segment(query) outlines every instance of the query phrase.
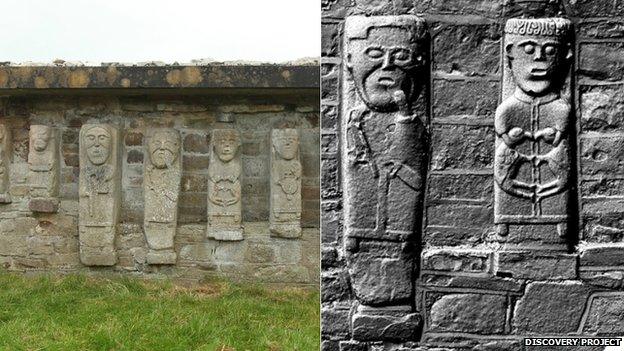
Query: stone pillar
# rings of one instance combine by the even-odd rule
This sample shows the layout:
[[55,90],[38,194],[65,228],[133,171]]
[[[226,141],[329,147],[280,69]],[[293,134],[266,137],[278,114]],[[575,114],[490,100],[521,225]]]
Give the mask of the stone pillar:
[[0,124],[0,204],[7,204],[12,202],[10,191],[10,167],[12,160],[12,140],[10,130],[6,124]]
[[302,169],[299,154],[299,135],[297,129],[273,129],[271,136],[271,141],[272,145],[271,152],[270,199],[270,231],[273,236],[287,238],[297,238],[301,236],[301,183]]
[[243,240],[243,231],[241,223],[241,163],[240,154],[241,140],[238,132],[233,129],[216,129],[212,131],[208,173],[208,221],[207,236],[217,240],[228,241],[236,241]]
[[79,144],[80,150],[79,209],[79,227],[80,257],[83,264],[90,266],[110,266],[115,264],[117,260],[115,245],[116,228],[118,221],[120,205],[120,190],[119,139],[118,131],[116,127],[106,124],[86,124],[81,127]]
[[28,157],[30,193],[29,209],[34,212],[54,213],[58,211],[59,201],[59,178],[60,166],[59,143],[59,135],[57,129],[43,125],[31,125],[29,136],[29,152]]
[[178,210],[178,199],[180,190],[181,172],[180,141],[180,134],[174,129],[163,129],[151,129],[147,134],[147,154],[144,167],[144,231],[149,250],[147,257],[147,264],[175,264],[177,256],[174,250],[174,238],[176,233]]
[[570,65],[572,54],[570,21],[558,18],[529,19],[509,19],[506,24],[504,43],[503,101],[497,109],[495,117],[496,142],[495,149],[495,196],[494,207],[497,232],[510,243],[518,243],[522,245],[558,245],[565,249],[572,202],[574,197],[571,193],[573,127],[571,123],[570,88]]
[[341,148],[345,230],[344,235],[346,259],[352,286],[357,302],[351,325],[353,338],[359,340],[414,340],[422,318],[414,309],[414,283],[417,260],[416,247],[420,237],[424,183],[427,162],[426,123],[427,119],[426,108],[416,106],[422,90],[428,83],[428,36],[424,20],[415,16],[402,15],[398,16],[353,16],[346,19],[344,31],[344,54],[346,71],[343,76]]

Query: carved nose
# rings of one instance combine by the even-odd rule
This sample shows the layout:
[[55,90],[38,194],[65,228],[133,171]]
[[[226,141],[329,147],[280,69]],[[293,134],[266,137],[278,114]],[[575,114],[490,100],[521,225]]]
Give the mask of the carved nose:
[[537,47],[535,51],[535,60],[538,61],[542,61],[544,58],[544,53],[543,51],[544,49],[540,47]]
[[387,51],[384,56],[382,68],[383,69],[391,67],[393,64],[391,53],[388,51]]

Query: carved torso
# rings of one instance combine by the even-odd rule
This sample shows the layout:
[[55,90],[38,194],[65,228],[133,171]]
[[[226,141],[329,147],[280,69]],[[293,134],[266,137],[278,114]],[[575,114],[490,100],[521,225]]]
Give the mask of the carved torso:
[[172,168],[160,169],[154,167],[148,165],[145,173],[146,191],[146,195],[145,203],[151,205],[145,207],[145,219],[151,222],[166,223],[175,222],[177,209],[180,174],[179,169]]
[[508,215],[510,220],[517,216],[538,221],[554,216],[565,216],[567,207],[567,186],[569,181],[570,167],[569,124],[570,105],[558,96],[553,94],[545,97],[532,99],[517,92],[503,102],[497,111],[496,122],[496,132],[498,136],[496,146],[495,179],[499,188],[496,212],[499,221],[504,221]]

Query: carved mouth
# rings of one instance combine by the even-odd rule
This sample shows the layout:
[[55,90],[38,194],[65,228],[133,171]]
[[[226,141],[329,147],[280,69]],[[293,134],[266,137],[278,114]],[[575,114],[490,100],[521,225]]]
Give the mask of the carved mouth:
[[388,87],[392,86],[395,84],[395,80],[389,77],[380,77],[378,80],[378,84],[383,86]]
[[548,75],[548,69],[538,68],[535,68],[531,69],[531,75],[535,77],[544,77]]

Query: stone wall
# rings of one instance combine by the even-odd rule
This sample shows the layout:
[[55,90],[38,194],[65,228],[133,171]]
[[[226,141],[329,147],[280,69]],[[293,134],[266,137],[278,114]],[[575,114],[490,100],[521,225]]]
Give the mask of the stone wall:
[[[464,1],[460,0],[402,1],[322,0],[321,194],[322,200],[322,350],[523,350],[522,339],[527,336],[623,335],[624,257],[623,155],[622,102],[624,87],[624,4],[617,1],[523,1],[506,0]],[[361,246],[364,239],[350,240],[344,219],[346,206],[354,206],[343,198],[351,176],[346,157],[357,151],[344,144],[354,98],[353,79],[346,65],[347,25],[358,16],[399,26],[407,22],[398,15],[416,15],[425,21],[429,35],[427,46],[418,49],[428,60],[425,73],[414,77],[424,85],[413,112],[424,122],[427,131],[423,141],[428,143],[428,165],[423,186],[422,227],[413,231],[418,236],[406,246],[414,256],[413,294],[400,306],[390,300],[371,307],[376,301],[361,290],[380,292],[387,283],[387,297],[403,294],[402,286],[390,283],[401,270],[387,262],[397,262],[398,251]],[[508,232],[498,233],[495,218],[495,157],[497,108],[512,90],[504,46],[504,28],[508,19],[516,17],[535,18],[564,17],[571,21],[572,68],[563,77],[561,96],[569,100],[571,111],[569,127],[571,151],[569,181],[566,188],[571,194],[566,207],[567,234],[560,238],[557,227],[511,225]],[[356,250],[375,250],[382,258],[379,268],[357,260]],[[394,20],[374,19],[390,15]]]
[[[318,69],[313,66],[162,67],[0,67],[0,94],[2,98],[2,121],[12,136],[8,152],[13,160],[9,162],[11,203],[0,205],[0,261],[5,269],[18,271],[119,272],[140,275],[163,275],[176,279],[200,280],[212,276],[224,276],[234,280],[276,283],[317,284],[319,252],[319,130]],[[81,171],[79,141],[81,127],[88,124],[108,124],[117,128],[119,136],[120,192],[120,209],[114,244],[117,260],[112,267],[89,267],[81,263],[79,235],[79,179]],[[174,265],[151,265],[146,262],[148,247],[144,232],[144,175],[148,130],[160,127],[172,128],[180,134],[181,181],[178,199],[178,214],[174,248],[177,258]],[[208,172],[211,130],[228,127],[239,132],[241,141],[241,205],[244,233],[242,241],[219,241],[207,237]],[[301,238],[272,237],[269,230],[271,130],[294,127],[300,135],[301,183]],[[31,124],[55,127],[60,136],[60,203],[57,213],[32,212],[29,206],[31,182],[29,178],[29,131]]]

